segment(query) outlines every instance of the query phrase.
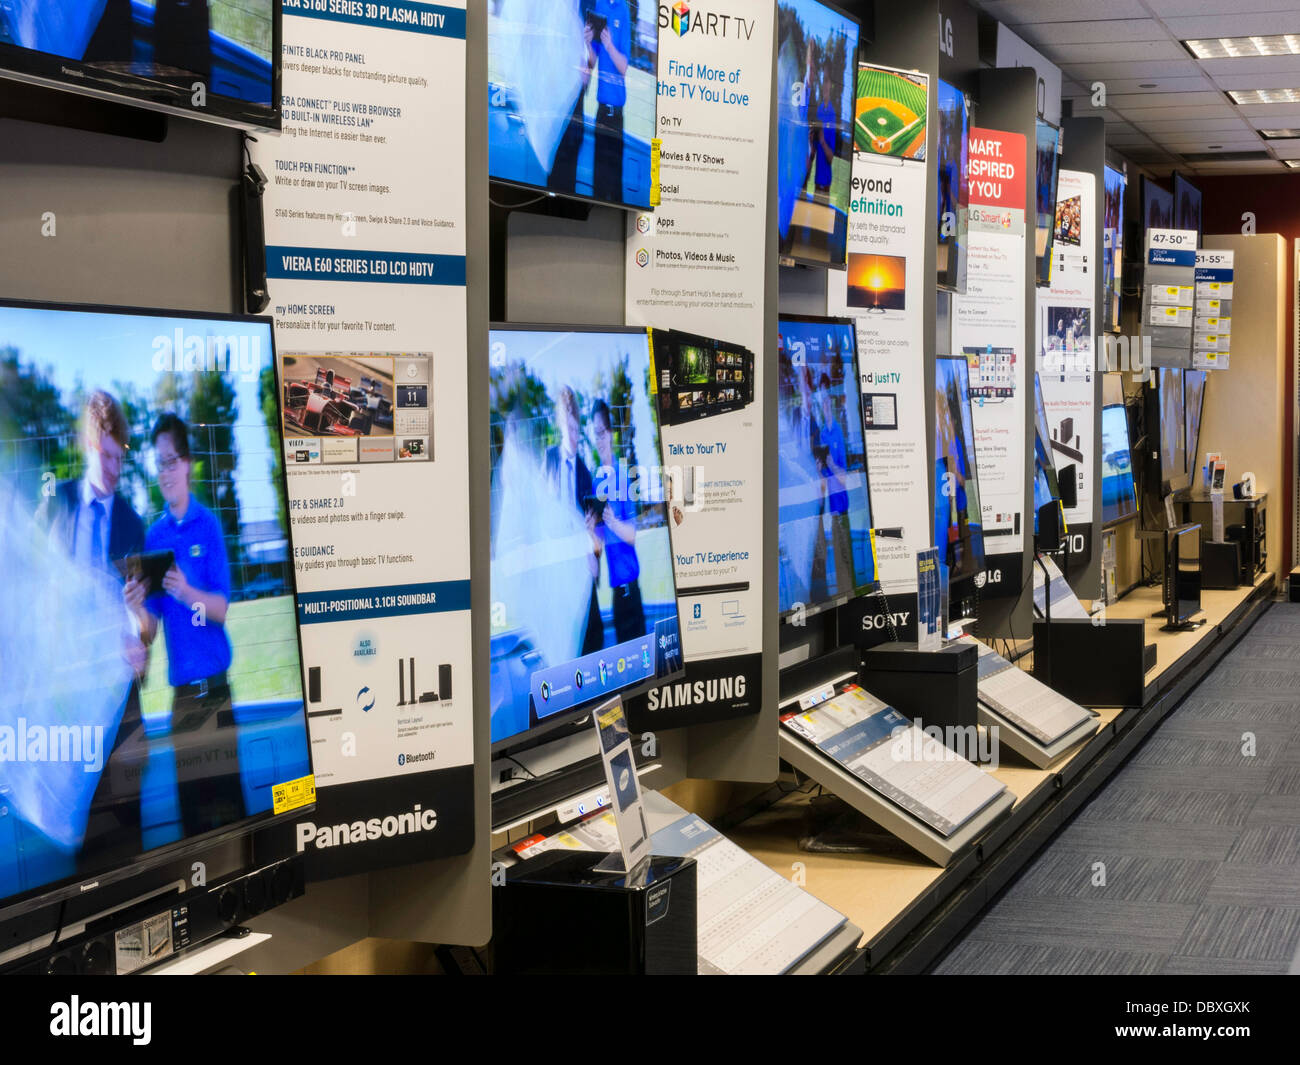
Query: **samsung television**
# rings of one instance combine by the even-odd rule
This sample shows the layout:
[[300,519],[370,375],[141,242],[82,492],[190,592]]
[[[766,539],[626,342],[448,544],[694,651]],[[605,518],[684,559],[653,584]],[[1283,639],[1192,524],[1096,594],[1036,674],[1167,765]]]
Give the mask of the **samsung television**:
[[1202,234],[1202,194],[1200,189],[1179,172],[1173,174],[1173,191],[1174,229],[1194,231],[1197,235],[1199,247],[1199,239]]
[[1105,374],[1103,379],[1101,428],[1102,436],[1101,460],[1102,518],[1104,527],[1109,528],[1136,516],[1138,508],[1132,464],[1132,457],[1127,410],[1124,399],[1122,383],[1118,374]]
[[779,256],[784,261],[825,268],[844,269],[846,261],[854,131],[859,21],[819,0],[777,0],[777,176]]
[[846,601],[874,586],[875,570],[865,439],[856,352],[856,333],[852,319],[782,315],[778,327],[778,603],[782,618],[802,609],[805,615]]
[[1036,214],[1035,229],[1036,285],[1045,287],[1050,281],[1051,258],[1054,240],[1058,235],[1062,243],[1078,245],[1080,228],[1079,203],[1072,201],[1057,205],[1061,132],[1058,127],[1038,118],[1036,126]]
[[495,0],[488,4],[489,176],[493,180],[529,189],[630,209],[648,209],[651,205],[651,142],[657,135],[658,37],[666,9],[644,0]]
[[965,293],[967,236],[969,221],[969,142],[970,114],[965,94],[947,82],[936,80],[938,201],[937,206],[937,284],[941,289]]
[[940,356],[936,361],[936,441],[934,479],[934,544],[939,550],[941,568],[946,570],[950,588],[950,601],[956,606],[973,594],[977,577],[985,566],[985,552],[969,382],[970,365],[967,356]]
[[1121,329],[1124,207],[1127,179],[1125,171],[1106,164],[1104,173],[1103,236],[1103,305],[1101,331],[1117,332]]
[[242,836],[293,815],[274,812],[272,789],[311,774],[271,319],[0,302],[0,580],[6,591],[0,610],[0,666],[9,710],[0,720],[0,916],[78,899],[161,866],[196,847]]
[[491,741],[495,754],[523,748],[578,728],[590,705],[620,693],[625,698],[679,675],[683,664],[658,421],[647,388],[650,372],[650,342],[647,330],[498,326],[491,330],[490,406],[491,524]]
[[[250,127],[280,128],[281,0],[5,0],[0,5],[0,77],[8,77],[198,119]],[[197,82],[205,86],[204,106],[194,106]]]

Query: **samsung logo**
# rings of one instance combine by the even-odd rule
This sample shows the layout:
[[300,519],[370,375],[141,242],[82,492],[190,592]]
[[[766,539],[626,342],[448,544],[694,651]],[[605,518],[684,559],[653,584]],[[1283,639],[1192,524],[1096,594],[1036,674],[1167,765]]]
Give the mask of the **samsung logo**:
[[747,689],[747,683],[744,675],[720,678],[669,685],[648,692],[648,709],[652,711],[676,707],[708,704],[719,700],[744,699]]
[[412,811],[400,814],[319,827],[310,822],[301,822],[296,827],[297,852],[302,853],[309,843],[318,849],[368,841],[433,830],[437,824],[436,811],[432,809],[422,810],[420,805],[416,804]]

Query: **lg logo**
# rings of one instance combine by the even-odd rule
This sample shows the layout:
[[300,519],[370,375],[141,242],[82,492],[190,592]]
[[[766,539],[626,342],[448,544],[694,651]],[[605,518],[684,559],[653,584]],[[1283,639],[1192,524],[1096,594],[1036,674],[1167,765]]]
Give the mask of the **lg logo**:
[[953,31],[951,20],[944,17],[940,11],[939,16],[939,50],[950,58],[954,57]]

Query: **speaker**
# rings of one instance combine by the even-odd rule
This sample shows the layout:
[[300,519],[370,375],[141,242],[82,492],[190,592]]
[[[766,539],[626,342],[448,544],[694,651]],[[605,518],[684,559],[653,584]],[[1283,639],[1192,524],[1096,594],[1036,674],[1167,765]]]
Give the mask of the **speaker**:
[[1035,621],[1033,628],[1035,678],[1071,700],[1085,707],[1139,707],[1144,705],[1144,681],[1146,670],[1145,620],[1106,618],[1105,624],[1094,624],[1093,619],[1055,618],[1051,622]]
[[1233,541],[1222,542],[1204,541],[1201,545],[1201,589],[1233,589],[1238,588],[1242,570],[1241,559],[1241,544]]
[[934,651],[920,651],[915,643],[886,643],[867,650],[862,657],[861,684],[868,692],[924,726],[932,725],[965,727],[978,725],[978,650],[969,643],[952,642]]
[[309,668],[308,673],[308,702],[314,704],[321,702],[321,667],[314,666]]
[[697,971],[697,868],[694,859],[653,856],[638,875],[602,872],[594,867],[608,855],[589,852],[549,851],[507,869],[505,884],[493,888],[493,938],[491,946],[493,974],[532,975],[695,975]]

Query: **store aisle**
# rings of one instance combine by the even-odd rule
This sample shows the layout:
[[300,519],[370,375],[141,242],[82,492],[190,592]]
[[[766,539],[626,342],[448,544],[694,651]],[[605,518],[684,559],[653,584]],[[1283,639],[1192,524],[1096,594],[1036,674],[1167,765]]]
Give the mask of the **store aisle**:
[[1280,973],[1300,971],[1300,605],[1276,604],[1106,784],[938,965],[938,973]]

